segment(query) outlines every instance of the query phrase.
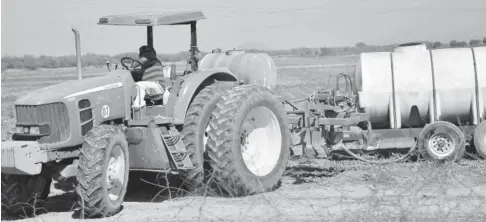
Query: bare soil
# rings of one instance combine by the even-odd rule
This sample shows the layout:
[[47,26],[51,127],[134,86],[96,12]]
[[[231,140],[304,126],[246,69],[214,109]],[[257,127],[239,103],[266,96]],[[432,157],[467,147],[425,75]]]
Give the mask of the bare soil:
[[[170,192],[157,193],[163,190],[164,182],[158,186],[142,182],[138,187],[132,187],[135,191],[128,194],[121,212],[112,217],[99,219],[89,219],[88,221],[236,221],[486,221],[486,165],[484,161],[462,160],[456,164],[417,162],[382,165],[371,165],[356,161],[311,160],[303,163],[290,162],[280,187],[273,192],[238,198],[226,198],[207,196],[180,195],[176,187]],[[80,220],[78,211],[74,204],[77,197],[67,182],[62,189],[58,185],[54,185],[44,213],[34,218],[22,219],[16,221],[75,221]],[[144,179],[150,182],[150,177]]]

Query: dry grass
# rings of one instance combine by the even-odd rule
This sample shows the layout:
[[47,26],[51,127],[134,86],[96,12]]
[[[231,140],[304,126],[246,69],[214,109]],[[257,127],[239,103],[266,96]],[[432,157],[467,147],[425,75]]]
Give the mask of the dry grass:
[[[450,165],[427,162],[415,162],[380,165],[367,164],[359,161],[337,161],[319,160],[299,164],[291,160],[283,178],[281,187],[274,192],[259,195],[237,198],[217,198],[209,191],[202,195],[187,194],[174,182],[167,184],[163,174],[161,180],[156,179],[156,174],[151,174],[144,178],[145,182],[135,186],[135,192],[130,192],[126,198],[123,211],[109,219],[97,219],[91,221],[486,221],[486,161],[475,161],[463,159],[459,163]],[[295,58],[276,58],[277,67],[287,67],[279,70],[279,84],[277,91],[282,97],[297,98],[304,96],[318,88],[326,86],[328,75],[342,73],[353,74],[354,66],[302,67],[290,67],[295,65],[305,66],[341,64],[353,63],[356,58],[349,57],[341,58],[332,57],[323,59]],[[7,74],[6,81],[2,80],[2,139],[8,138],[6,131],[12,130],[14,125],[13,100],[28,92],[65,79],[58,76],[49,78],[49,73],[39,73],[37,78],[34,72]],[[65,221],[72,220],[72,206],[77,196],[71,191],[60,191],[59,185],[53,185],[51,198],[45,208],[51,213],[40,215],[35,219],[26,219],[22,221]],[[19,79],[22,75],[29,77],[28,84]]]

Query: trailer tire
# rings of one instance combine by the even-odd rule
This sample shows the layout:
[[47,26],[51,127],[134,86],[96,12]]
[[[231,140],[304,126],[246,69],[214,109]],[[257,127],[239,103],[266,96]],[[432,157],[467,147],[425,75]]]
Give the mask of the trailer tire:
[[187,175],[183,179],[183,186],[191,193],[196,194],[202,192],[204,187],[204,183],[207,182],[207,175],[210,168],[207,155],[205,137],[207,137],[207,130],[212,113],[215,109],[216,105],[227,88],[220,84],[216,83],[204,88],[197,94],[191,103],[186,114],[185,120],[182,131],[182,139],[186,147],[190,160],[195,168],[187,171]]
[[[213,171],[212,178],[218,186],[215,190],[222,195],[240,196],[271,191],[279,185],[280,179],[286,167],[290,151],[290,133],[286,113],[280,102],[268,89],[259,86],[246,85],[233,88],[220,100],[210,122],[210,127],[208,145],[208,153]],[[241,152],[249,153],[252,147],[256,151],[262,151],[262,159],[256,161],[262,167],[263,172],[256,172],[253,166],[247,163],[248,158]],[[253,125],[249,122],[265,125],[260,128],[264,130],[253,134],[251,128],[245,128]],[[241,144],[242,141],[250,141],[244,150]],[[241,134],[246,134],[246,130],[250,131],[248,140]],[[256,139],[252,136],[262,136],[261,140]],[[246,121],[250,115],[250,121]],[[254,145],[260,145],[257,149]],[[258,149],[263,147],[267,149]]]
[[481,156],[485,159],[486,159],[486,121],[484,121],[478,125],[474,131],[474,136],[473,134],[474,140],[474,146],[477,152]]
[[45,169],[38,175],[19,175],[1,174],[1,186],[2,196],[1,200],[2,204],[2,214],[5,213],[11,216],[24,216],[29,217],[39,213],[43,208],[47,201],[47,198],[50,192],[50,188],[52,181],[52,177]]
[[[465,151],[465,137],[463,132],[455,125],[449,122],[443,121],[438,121],[431,124],[425,126],[422,130],[419,136],[418,143],[419,151],[423,156],[424,158],[432,160],[438,160],[457,161],[461,159]],[[442,152],[442,148],[446,148],[446,150]]]
[[[119,127],[111,125],[101,125],[91,130],[85,137],[83,145],[80,153],[77,178],[78,184],[78,203],[86,217],[107,217],[118,213],[121,209],[127,189],[129,170],[129,160],[128,143],[123,132]],[[110,185],[110,176],[116,176],[120,177],[115,184],[115,189],[119,188],[115,195],[109,191]],[[112,169],[112,164],[115,165]]]

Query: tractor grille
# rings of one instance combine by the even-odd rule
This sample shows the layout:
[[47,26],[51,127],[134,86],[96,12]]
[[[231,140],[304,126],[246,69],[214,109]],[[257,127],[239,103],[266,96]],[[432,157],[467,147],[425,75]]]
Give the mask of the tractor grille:
[[1,154],[2,155],[1,160],[2,166],[10,167],[14,166],[15,159],[14,154],[14,146],[9,146],[7,145],[6,147],[2,147]]
[[50,135],[43,137],[39,139],[39,143],[56,143],[61,142],[69,138],[70,133],[70,129],[69,118],[66,106],[62,103],[51,103],[53,104],[40,105],[36,106],[22,105],[17,105],[16,107],[17,123],[23,125],[43,124],[47,124],[50,129]]

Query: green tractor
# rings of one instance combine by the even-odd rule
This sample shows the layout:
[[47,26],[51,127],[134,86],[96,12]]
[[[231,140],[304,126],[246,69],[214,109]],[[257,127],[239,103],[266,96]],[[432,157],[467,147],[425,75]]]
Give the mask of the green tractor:
[[[79,206],[86,217],[114,215],[120,210],[126,194],[130,171],[164,172],[179,175],[187,189],[192,192],[199,190],[210,180],[215,182],[224,192],[239,196],[271,191],[276,188],[286,166],[289,155],[290,137],[286,112],[273,92],[277,81],[276,65],[267,54],[237,50],[224,51],[216,50],[202,58],[197,56],[196,22],[205,18],[203,12],[194,12],[114,15],[99,18],[99,25],[147,26],[147,46],[153,46],[153,27],[160,25],[189,25],[191,36],[189,67],[181,74],[177,74],[173,65],[164,68],[164,88],[170,89],[161,94],[147,94],[145,107],[137,110],[130,108],[138,89],[130,72],[124,69],[113,70],[102,76],[82,79],[79,32],[73,28],[76,44],[78,79],[44,88],[26,95],[15,102],[16,118],[16,130],[11,140],[2,142],[2,210],[12,214],[31,212],[34,206],[38,208],[45,203],[53,180],[76,177]],[[126,69],[130,68],[128,64],[137,64],[137,60],[125,57],[121,62]]]

